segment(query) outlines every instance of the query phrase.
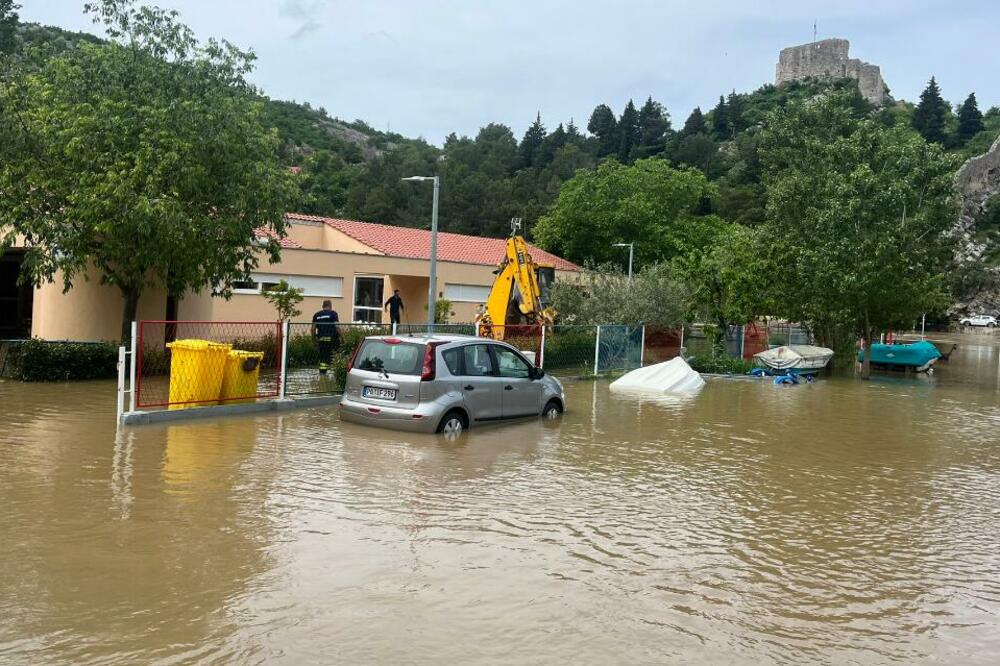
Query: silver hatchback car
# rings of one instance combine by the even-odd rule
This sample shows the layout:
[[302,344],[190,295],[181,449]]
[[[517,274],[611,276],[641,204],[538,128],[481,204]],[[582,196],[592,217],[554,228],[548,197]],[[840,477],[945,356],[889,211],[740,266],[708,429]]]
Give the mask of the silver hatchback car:
[[372,336],[365,339],[355,352],[349,367],[345,391],[340,404],[340,416],[345,421],[418,432],[442,432],[454,437],[473,425],[530,417],[557,418],[565,408],[563,387],[560,382],[532,364],[518,350],[506,343],[475,337],[451,335],[435,335],[427,337]]

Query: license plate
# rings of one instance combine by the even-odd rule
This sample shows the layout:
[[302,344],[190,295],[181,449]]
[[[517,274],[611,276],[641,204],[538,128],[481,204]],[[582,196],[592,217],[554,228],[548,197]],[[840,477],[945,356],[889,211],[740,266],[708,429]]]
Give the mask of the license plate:
[[363,387],[362,396],[366,398],[371,398],[385,400],[396,400],[397,393],[397,389],[367,386],[366,386]]

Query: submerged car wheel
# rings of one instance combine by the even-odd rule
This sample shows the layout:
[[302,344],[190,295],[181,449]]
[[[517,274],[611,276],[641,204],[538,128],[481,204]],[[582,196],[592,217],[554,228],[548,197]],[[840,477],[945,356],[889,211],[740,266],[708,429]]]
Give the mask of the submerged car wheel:
[[445,415],[438,428],[438,432],[444,434],[447,439],[457,439],[468,426],[466,418],[460,412],[454,411]]
[[553,420],[559,417],[563,410],[557,401],[553,400],[547,403],[542,413],[543,418],[547,420]]

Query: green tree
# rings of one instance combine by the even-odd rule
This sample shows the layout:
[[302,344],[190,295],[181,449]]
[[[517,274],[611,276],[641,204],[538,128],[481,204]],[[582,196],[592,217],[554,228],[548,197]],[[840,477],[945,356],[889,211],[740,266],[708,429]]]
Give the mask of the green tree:
[[14,52],[15,42],[14,35],[19,19],[17,11],[20,7],[11,0],[0,0],[0,56]]
[[725,97],[720,95],[718,103],[712,112],[711,122],[712,134],[716,139],[723,140],[730,138],[731,132],[730,133],[729,117]]
[[301,310],[297,307],[303,300],[303,290],[295,287],[291,287],[286,280],[281,279],[278,284],[267,290],[264,294],[265,299],[275,307],[281,321],[288,321],[301,315]]
[[680,133],[681,138],[705,133],[706,129],[706,122],[700,107],[695,107],[685,122]]
[[689,297],[688,289],[667,263],[656,263],[644,267],[635,273],[631,279],[618,266],[606,265],[585,271],[581,280],[555,282],[552,291],[552,302],[563,323],[599,325],[611,322],[631,324],[641,324],[672,327],[685,322]]
[[28,240],[23,277],[38,284],[60,276],[66,289],[96,268],[103,283],[118,287],[124,298],[122,337],[126,338],[140,298],[146,288],[158,286],[175,295],[209,286],[226,296],[231,282],[243,279],[264,259],[277,261],[286,227],[284,215],[295,194],[291,174],[277,163],[278,136],[261,123],[261,106],[245,79],[254,57],[225,42],[210,41],[201,46],[175,13],[136,5],[129,0],[107,0],[85,6],[103,23],[111,41],[104,44],[82,44],[44,62],[35,72],[20,68],[0,88],[0,187],[5,201],[0,210],[0,247],[9,247],[19,234]]
[[638,113],[631,98],[627,104],[618,122],[618,137],[619,143],[617,156],[619,161],[623,163],[629,163],[632,157],[633,151],[639,144],[641,138]]
[[639,159],[656,156],[664,152],[667,141],[672,131],[670,117],[661,104],[649,97],[639,111],[638,116],[638,145],[632,150],[632,159]]
[[946,123],[949,107],[941,96],[939,87],[934,77],[931,77],[930,81],[920,96],[920,100],[914,111],[912,118],[912,125],[926,141],[944,144],[946,137],[945,133]]
[[604,104],[596,106],[587,125],[587,130],[597,138],[597,157],[601,158],[615,154],[619,147],[616,118],[611,108]]
[[528,168],[534,166],[545,139],[546,135],[545,129],[541,122],[540,113],[538,113],[535,120],[529,127],[521,141],[519,149],[520,164],[522,168]]
[[722,223],[718,217],[698,215],[705,201],[715,195],[715,190],[702,173],[692,169],[674,169],[662,159],[645,159],[626,167],[612,160],[602,163],[595,171],[580,171],[563,185],[557,200],[535,226],[534,237],[541,246],[579,263],[599,264],[620,260],[620,249],[611,246],[618,242],[634,242],[637,266],[667,260],[703,246],[712,239]]
[[[877,332],[908,325],[923,312],[933,311],[947,302],[946,269],[953,256],[954,240],[949,234],[957,212],[954,201],[953,178],[956,160],[904,127],[886,128],[876,120],[854,118],[848,97],[832,95],[813,103],[795,103],[776,113],[763,133],[760,150],[767,193],[767,221],[760,232],[775,268],[776,314],[811,323],[822,336],[835,329],[864,339],[867,351]],[[870,354],[866,351],[863,376],[870,373]]]
[[734,89],[727,98],[725,117],[726,115],[727,126],[730,138],[735,138],[737,134],[747,128],[744,118],[745,103],[744,96],[737,94]]
[[959,143],[963,145],[985,128],[983,120],[983,116],[978,107],[974,91],[966,99],[960,107],[958,111],[958,119],[957,136]]

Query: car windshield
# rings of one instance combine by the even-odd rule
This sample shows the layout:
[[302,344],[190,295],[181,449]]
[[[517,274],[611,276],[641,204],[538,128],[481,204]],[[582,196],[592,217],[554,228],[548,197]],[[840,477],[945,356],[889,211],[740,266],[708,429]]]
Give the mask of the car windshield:
[[371,339],[365,341],[358,354],[355,365],[358,369],[372,371],[406,375],[417,375],[421,374],[424,345],[420,344],[401,342],[389,342],[377,339]]

